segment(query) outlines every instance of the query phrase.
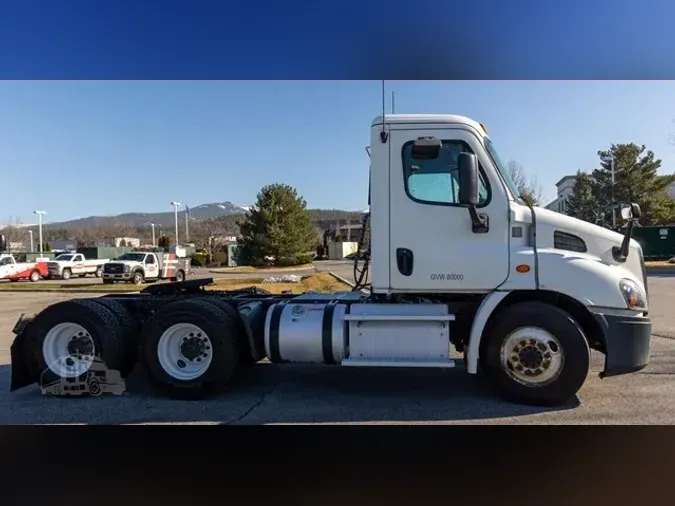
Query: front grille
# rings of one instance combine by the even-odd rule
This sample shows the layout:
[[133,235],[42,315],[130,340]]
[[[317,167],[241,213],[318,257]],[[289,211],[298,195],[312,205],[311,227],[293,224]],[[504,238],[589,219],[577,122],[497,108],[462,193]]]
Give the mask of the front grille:
[[565,250],[583,253],[587,253],[587,246],[583,239],[571,234],[559,231],[554,231],[554,248],[556,249]]
[[114,274],[118,274],[123,273],[123,270],[124,266],[120,264],[106,264],[104,267],[104,271],[105,273]]

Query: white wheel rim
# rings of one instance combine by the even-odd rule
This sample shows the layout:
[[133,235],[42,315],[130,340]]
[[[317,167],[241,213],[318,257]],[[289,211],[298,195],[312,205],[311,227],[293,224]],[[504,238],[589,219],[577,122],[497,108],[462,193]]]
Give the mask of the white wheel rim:
[[38,273],[34,271],[35,272],[31,273],[31,280],[33,280],[35,281],[39,279],[39,275]]
[[72,322],[63,322],[52,327],[45,336],[42,347],[43,358],[50,371],[61,377],[78,377],[88,371],[94,359],[95,349],[94,342],[89,333],[84,327]]
[[159,339],[157,351],[159,363],[166,373],[175,379],[185,381],[193,380],[203,375],[210,367],[213,353],[212,344],[209,337],[202,329],[195,325],[187,323],[180,323],[167,328]]
[[564,363],[564,351],[560,343],[552,334],[545,330],[537,327],[522,327],[511,333],[502,343],[500,354],[502,368],[509,376],[520,384],[533,387],[540,387],[550,383],[557,379],[563,369]]

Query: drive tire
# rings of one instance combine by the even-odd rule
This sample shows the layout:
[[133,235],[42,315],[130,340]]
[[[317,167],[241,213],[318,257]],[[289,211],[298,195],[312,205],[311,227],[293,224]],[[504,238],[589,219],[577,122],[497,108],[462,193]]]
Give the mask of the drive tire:
[[[535,406],[554,406],[563,404],[572,398],[579,390],[587,378],[590,366],[590,351],[586,337],[577,322],[566,312],[554,306],[539,302],[523,302],[506,308],[498,314],[483,339],[479,359],[481,370],[505,399],[520,404]],[[548,342],[551,350],[559,348],[556,354],[561,352],[562,362],[558,374],[548,382],[537,386],[524,384],[514,378],[515,370],[504,365],[502,361],[502,347],[515,332],[526,327],[536,331],[543,330],[543,335],[550,335],[555,339]]]
[[139,353],[139,342],[140,326],[130,311],[121,303],[113,299],[99,298],[91,299],[92,302],[97,303],[109,310],[114,315],[122,329],[124,347],[123,358],[119,370],[121,377],[126,378],[132,373],[138,361]]
[[[172,398],[179,399],[200,399],[218,393],[224,389],[234,376],[237,369],[238,354],[236,330],[232,321],[222,309],[201,299],[194,299],[173,302],[156,312],[144,327],[141,343],[141,351],[151,384]],[[159,357],[160,340],[165,332],[175,325],[186,323],[197,326],[209,337],[212,356],[208,368],[200,375],[192,379],[180,379],[168,373],[161,364]]]
[[[40,383],[42,373],[48,369],[49,365],[45,360],[43,353],[43,345],[46,335],[52,328],[61,323],[70,322],[81,326],[89,333],[94,345],[94,355],[105,362],[108,369],[120,370],[124,355],[123,329],[114,314],[101,305],[90,300],[76,299],[61,302],[51,305],[38,314],[25,330],[26,334],[24,353],[26,360],[29,374],[34,381]],[[49,376],[55,380],[60,377],[50,371]]]
[[242,368],[252,367],[256,362],[253,358],[249,346],[247,332],[239,312],[228,303],[216,297],[210,297],[201,299],[216,306],[226,313],[232,322],[236,337],[236,343],[238,351],[239,360],[238,365]]

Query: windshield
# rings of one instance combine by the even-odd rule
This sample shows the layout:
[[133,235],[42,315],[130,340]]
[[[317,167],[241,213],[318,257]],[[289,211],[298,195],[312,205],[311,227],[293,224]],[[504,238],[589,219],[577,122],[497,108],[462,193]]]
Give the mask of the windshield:
[[60,261],[68,261],[72,260],[73,256],[74,255],[58,255],[55,260]]
[[117,260],[124,261],[130,261],[141,262],[143,261],[145,257],[145,253],[126,253],[117,258]]
[[505,165],[501,161],[492,143],[488,137],[485,140],[486,149],[493,160],[512,194],[516,199],[522,202],[522,198],[520,195],[518,188]]

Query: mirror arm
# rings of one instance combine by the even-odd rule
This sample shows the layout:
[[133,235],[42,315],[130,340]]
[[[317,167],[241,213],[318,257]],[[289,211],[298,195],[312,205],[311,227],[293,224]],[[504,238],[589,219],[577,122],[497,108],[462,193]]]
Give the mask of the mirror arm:
[[629,252],[629,247],[632,234],[632,231],[635,221],[634,217],[628,221],[627,228],[621,246],[612,248],[612,254],[615,261],[622,263],[626,262]]
[[483,213],[478,213],[475,205],[466,206],[469,212],[472,224],[472,233],[487,233],[489,230],[489,218],[487,214]]

